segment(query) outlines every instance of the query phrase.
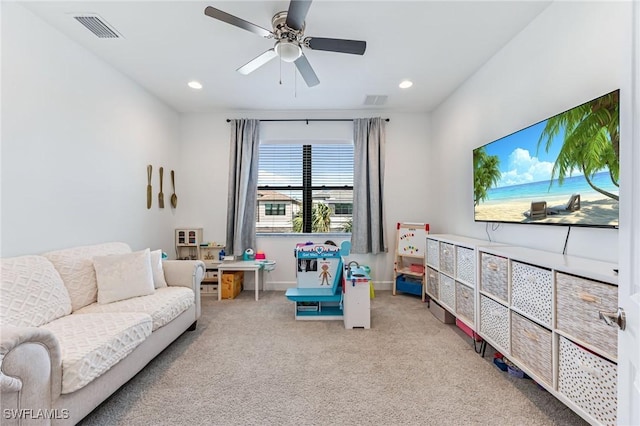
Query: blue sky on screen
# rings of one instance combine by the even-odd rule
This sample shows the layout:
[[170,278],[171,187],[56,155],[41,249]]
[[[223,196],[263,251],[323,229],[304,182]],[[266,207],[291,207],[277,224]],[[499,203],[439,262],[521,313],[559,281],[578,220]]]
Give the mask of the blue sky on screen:
[[495,141],[485,146],[486,154],[491,155],[497,155],[500,161],[499,168],[502,175],[497,187],[502,187],[549,180],[555,161],[562,146],[565,132],[556,135],[547,153],[543,142],[538,150],[538,142],[548,120],[545,120]]

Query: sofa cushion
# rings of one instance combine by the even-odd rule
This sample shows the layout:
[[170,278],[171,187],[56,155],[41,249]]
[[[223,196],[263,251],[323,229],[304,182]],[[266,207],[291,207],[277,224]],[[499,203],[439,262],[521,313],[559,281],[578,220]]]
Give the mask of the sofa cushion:
[[150,259],[150,249],[125,254],[102,256],[94,256],[93,261],[96,274],[98,292],[97,297],[98,304],[106,304],[135,297],[153,294],[155,290]]
[[93,265],[93,257],[105,255],[130,253],[132,249],[125,243],[115,242],[101,244],[88,246],[82,246],[45,253],[44,256],[50,260],[59,273],[70,296],[73,311],[97,301],[97,284],[94,266]]
[[61,348],[62,356],[62,394],[71,393],[83,387],[107,371],[130,353],[151,334],[152,320],[149,315],[142,313],[95,313],[79,315],[73,314],[58,319],[41,327],[52,332],[58,340]]
[[157,289],[153,295],[137,297],[108,304],[101,304],[95,303],[85,307],[75,312],[75,314],[114,312],[143,312],[152,316],[153,322],[153,331],[163,326],[171,321],[194,304],[194,293],[190,288],[182,287],[167,287]]
[[159,248],[158,250],[151,251],[150,255],[153,278],[155,289],[160,288],[167,287],[167,285],[164,274],[162,259],[162,252]]
[[62,280],[52,263],[44,257],[32,255],[1,259],[0,264],[0,325],[29,326],[37,327],[71,313],[71,300]]

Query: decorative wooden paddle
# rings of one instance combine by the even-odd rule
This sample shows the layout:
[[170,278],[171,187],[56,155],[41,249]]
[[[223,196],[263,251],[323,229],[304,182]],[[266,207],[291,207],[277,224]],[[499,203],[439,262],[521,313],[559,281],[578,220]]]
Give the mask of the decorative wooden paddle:
[[158,200],[159,208],[164,208],[164,203],[163,184],[163,167],[160,167],[159,171],[160,181],[160,191],[158,195]]
[[148,165],[147,168],[148,179],[147,192],[147,209],[150,209],[152,204],[152,188],[151,184],[152,174],[152,165]]
[[174,170],[171,170],[171,179],[173,192],[170,199],[171,204],[173,208],[176,208],[177,206],[177,200],[178,202],[177,196],[175,192],[175,185]]

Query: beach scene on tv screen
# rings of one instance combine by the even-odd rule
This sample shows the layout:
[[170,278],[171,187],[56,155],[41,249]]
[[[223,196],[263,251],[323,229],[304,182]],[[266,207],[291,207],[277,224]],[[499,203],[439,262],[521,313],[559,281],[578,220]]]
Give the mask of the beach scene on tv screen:
[[473,154],[474,170],[474,212],[476,221],[553,224],[585,226],[618,227],[619,220],[619,91],[614,91],[474,150]]

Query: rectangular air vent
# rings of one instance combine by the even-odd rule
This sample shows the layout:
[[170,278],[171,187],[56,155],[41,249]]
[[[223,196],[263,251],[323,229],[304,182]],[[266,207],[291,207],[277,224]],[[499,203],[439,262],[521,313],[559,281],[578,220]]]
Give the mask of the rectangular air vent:
[[364,102],[364,105],[373,105],[377,106],[384,105],[387,101],[388,96],[386,95],[367,95]]
[[117,31],[110,26],[101,18],[97,15],[93,15],[83,14],[85,15],[74,16],[74,20],[75,19],[88,29],[99,38],[120,38],[121,36]]

